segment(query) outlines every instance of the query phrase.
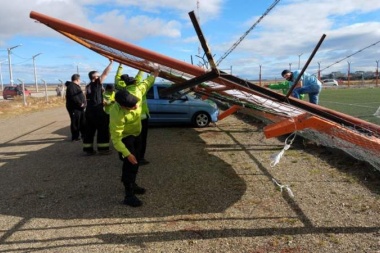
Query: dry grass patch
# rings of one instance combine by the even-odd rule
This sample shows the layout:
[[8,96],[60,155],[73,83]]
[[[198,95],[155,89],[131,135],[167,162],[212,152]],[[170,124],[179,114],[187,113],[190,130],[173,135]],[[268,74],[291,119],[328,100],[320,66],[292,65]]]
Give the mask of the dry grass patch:
[[45,97],[37,98],[31,97],[27,98],[26,103],[27,103],[25,106],[22,97],[18,97],[12,100],[8,100],[0,102],[0,118],[8,117],[18,115],[29,112],[38,111],[45,109],[51,108],[60,107],[65,105],[65,100],[60,97],[49,97],[47,102]]

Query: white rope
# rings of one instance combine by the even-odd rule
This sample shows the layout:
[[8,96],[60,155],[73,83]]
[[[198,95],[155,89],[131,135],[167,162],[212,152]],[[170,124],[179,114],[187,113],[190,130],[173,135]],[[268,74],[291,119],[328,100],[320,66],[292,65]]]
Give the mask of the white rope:
[[[277,165],[282,157],[285,151],[289,149],[291,144],[292,144],[296,136],[296,132],[294,132],[286,138],[284,147],[279,153],[271,155],[270,160],[271,158],[271,161],[270,166],[273,167]],[[288,144],[288,140],[292,135],[293,137]]]
[[286,185],[282,185],[277,182],[273,177],[272,180],[272,181],[279,187],[281,192],[284,190],[282,189],[285,189],[290,197],[293,198],[294,198],[294,195],[290,188],[290,186]]

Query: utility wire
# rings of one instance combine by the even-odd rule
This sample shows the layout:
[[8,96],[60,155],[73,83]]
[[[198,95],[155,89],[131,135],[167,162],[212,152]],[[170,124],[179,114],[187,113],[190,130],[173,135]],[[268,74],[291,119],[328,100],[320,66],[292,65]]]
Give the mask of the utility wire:
[[248,30],[240,37],[238,41],[234,43],[230,49],[226,51],[224,55],[216,62],[217,67],[221,62],[223,60],[239,45],[244,39],[256,26],[280,1],[281,0],[275,0],[275,1],[266,11]]
[[321,71],[322,71],[329,68],[334,65],[343,61],[361,52],[373,46],[377,45],[380,41],[378,41],[374,43],[355,52],[338,61],[337,61],[334,63],[320,70]]

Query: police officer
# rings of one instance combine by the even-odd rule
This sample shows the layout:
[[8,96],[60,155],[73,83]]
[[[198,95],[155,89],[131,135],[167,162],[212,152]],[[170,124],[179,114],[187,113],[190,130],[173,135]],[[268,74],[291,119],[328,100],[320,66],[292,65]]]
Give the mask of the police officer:
[[[125,193],[124,204],[134,207],[142,206],[142,202],[136,196],[136,194],[144,194],[146,190],[136,184],[136,178],[139,167],[139,161],[138,161],[141,142],[140,137],[142,127],[141,124],[142,99],[145,94],[153,84],[159,72],[157,68],[153,74],[138,84],[133,94],[126,89],[122,89],[116,92],[115,98],[116,104],[110,109],[110,129],[111,137],[114,147],[119,153],[123,160],[122,175],[122,181],[125,188]],[[131,83],[133,78],[130,79]],[[128,82],[126,78],[124,78]]]

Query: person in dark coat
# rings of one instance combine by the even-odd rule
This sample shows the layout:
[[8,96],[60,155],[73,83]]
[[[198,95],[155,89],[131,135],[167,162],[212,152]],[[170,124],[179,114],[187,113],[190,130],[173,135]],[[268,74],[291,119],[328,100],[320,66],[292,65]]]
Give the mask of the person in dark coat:
[[[103,100],[103,82],[106,78],[111,69],[113,61],[112,59],[109,59],[110,63],[104,70],[101,76],[98,71],[90,71],[88,74],[90,81],[90,83],[86,86],[85,93],[87,101],[87,105],[85,114],[86,120],[86,127],[85,136],[83,140],[83,151],[88,155],[93,155],[97,152],[95,150],[96,148],[99,154],[109,154],[111,150],[110,149],[110,143],[108,115],[105,112],[103,108],[104,103]],[[96,144],[94,144],[96,138]]]
[[80,74],[75,74],[71,76],[71,81],[66,81],[65,86],[67,87],[66,92],[66,108],[69,114],[71,122],[70,126],[71,134],[71,141],[80,141],[81,139],[80,134],[83,139],[85,128],[85,113],[84,113],[86,106],[86,99],[84,94],[80,86]]

